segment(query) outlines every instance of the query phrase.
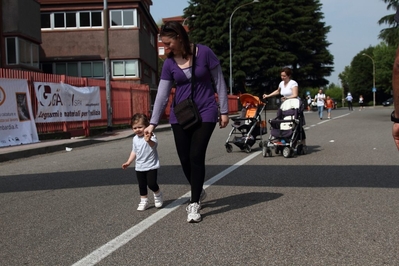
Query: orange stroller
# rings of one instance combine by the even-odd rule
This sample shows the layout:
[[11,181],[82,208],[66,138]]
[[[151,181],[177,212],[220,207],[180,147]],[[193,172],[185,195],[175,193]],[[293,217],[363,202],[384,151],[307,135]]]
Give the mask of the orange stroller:
[[[225,144],[226,150],[229,153],[231,153],[233,149],[232,143],[238,147],[243,151],[246,151],[247,153],[251,152],[251,147],[255,144],[257,140],[260,140],[259,145],[261,148],[263,144],[262,136],[267,133],[266,112],[265,108],[266,106],[258,97],[250,94],[242,94],[239,99],[243,107],[242,111],[240,116],[232,118],[232,129],[230,132]],[[264,120],[262,120],[262,113],[264,113]]]

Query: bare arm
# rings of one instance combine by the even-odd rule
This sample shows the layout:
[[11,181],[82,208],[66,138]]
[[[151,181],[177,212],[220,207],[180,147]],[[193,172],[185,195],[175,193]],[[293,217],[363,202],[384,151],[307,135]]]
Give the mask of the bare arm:
[[280,87],[277,88],[279,89],[277,89],[271,93],[269,94],[263,94],[263,99],[278,95],[280,94]]
[[136,156],[135,152],[133,150],[130,154],[129,158],[128,159],[125,163],[122,164],[122,168],[125,169],[135,160]]

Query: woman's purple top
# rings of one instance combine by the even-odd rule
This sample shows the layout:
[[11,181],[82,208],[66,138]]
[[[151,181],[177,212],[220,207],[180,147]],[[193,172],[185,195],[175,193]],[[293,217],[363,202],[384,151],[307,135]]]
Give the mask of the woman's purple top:
[[[203,122],[212,122],[216,123],[218,120],[218,106],[215,100],[215,92],[212,85],[212,75],[214,80],[219,100],[220,114],[228,114],[227,88],[224,80],[219,61],[211,49],[205,45],[197,44],[198,51],[196,59],[195,69],[196,83],[194,91],[194,101],[197,105]],[[167,58],[164,62],[161,75],[161,80],[159,84],[150,124],[157,125],[161,116],[165,109],[174,81],[176,85],[175,99],[174,100],[176,104],[189,97],[191,93],[191,67],[182,70],[177,64],[173,58]],[[177,121],[173,111],[173,100],[172,103],[169,120],[170,124],[176,124]]]

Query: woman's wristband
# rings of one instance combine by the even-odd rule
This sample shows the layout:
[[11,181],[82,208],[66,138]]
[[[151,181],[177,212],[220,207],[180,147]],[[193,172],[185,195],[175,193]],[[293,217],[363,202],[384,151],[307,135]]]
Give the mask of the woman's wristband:
[[395,123],[399,123],[399,118],[396,118],[395,116],[395,112],[394,110],[391,114],[391,121]]

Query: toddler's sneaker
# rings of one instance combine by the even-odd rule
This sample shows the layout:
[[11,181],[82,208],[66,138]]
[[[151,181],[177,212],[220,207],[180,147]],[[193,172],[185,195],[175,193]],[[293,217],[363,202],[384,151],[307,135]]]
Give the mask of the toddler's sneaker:
[[188,216],[187,218],[187,222],[192,223],[197,223],[201,221],[202,220],[201,216],[199,212],[200,206],[199,204],[194,202],[189,204],[186,209],[187,211]]
[[157,208],[161,208],[163,204],[163,196],[161,191],[157,197],[154,193],[154,199],[155,207]]
[[148,200],[142,200],[139,204],[137,209],[138,211],[142,211],[146,210],[149,206]]

